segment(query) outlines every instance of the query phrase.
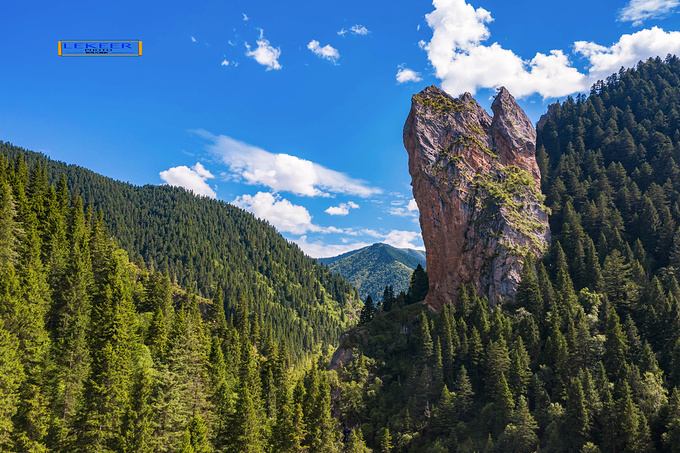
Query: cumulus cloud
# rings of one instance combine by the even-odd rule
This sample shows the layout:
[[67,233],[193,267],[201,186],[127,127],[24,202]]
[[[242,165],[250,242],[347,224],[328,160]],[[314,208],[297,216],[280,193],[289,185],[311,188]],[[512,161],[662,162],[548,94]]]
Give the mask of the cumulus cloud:
[[243,19],[243,21],[248,21],[249,19],[249,17],[244,13],[242,13]]
[[415,243],[422,239],[421,234],[418,232],[407,231],[401,230],[392,230],[384,237],[383,242],[394,247],[399,248],[408,248],[413,249],[424,250],[424,246],[416,246]]
[[193,36],[191,36],[191,41],[193,42],[197,42],[196,38]]
[[177,187],[182,187],[192,192],[197,195],[216,198],[216,192],[207,183],[205,180],[215,178],[201,163],[196,163],[196,165],[190,168],[185,166],[177,166],[161,172],[159,174],[161,178],[166,184]]
[[361,25],[357,24],[355,25],[354,25],[348,29],[344,29],[344,28],[337,32],[338,35],[343,36],[348,33],[355,35],[360,35],[364,36],[369,34],[370,32],[367,28]]
[[390,203],[396,207],[391,207],[388,212],[392,215],[397,216],[403,217],[407,217],[411,218],[415,220],[418,218],[418,208],[416,203],[414,199],[410,199],[404,208],[403,202],[396,200]]
[[619,13],[618,20],[624,22],[632,22],[634,26],[640,26],[645,20],[652,19],[659,19],[667,16],[673,13],[680,3],[680,0],[631,0]]
[[338,50],[329,45],[321,47],[319,41],[313,40],[306,46],[310,50],[316,55],[321,58],[326,59],[336,64],[338,59],[340,55]]
[[[315,258],[321,258],[334,256],[371,245],[373,243],[361,241],[348,241],[344,239],[341,240],[342,244],[331,244],[321,241],[309,240],[308,235],[303,235],[298,239],[293,241],[308,255]],[[398,248],[407,248],[421,250],[425,247],[414,245],[421,240],[421,235],[417,232],[398,230],[393,230],[388,233],[382,234],[375,232],[374,237],[379,241]]]
[[370,245],[370,243],[362,242],[344,242],[341,244],[328,244],[318,241],[310,241],[305,234],[298,239],[293,241],[308,255],[314,258],[323,258],[336,256],[351,251],[366,247]]
[[587,58],[591,64],[589,70],[592,82],[605,78],[623,67],[633,67],[639,61],[658,56],[664,57],[668,54],[680,54],[680,32],[667,32],[660,28],[655,27],[630,34],[623,35],[615,44],[610,47],[601,46],[591,42],[579,41],[574,44],[574,50]]
[[277,192],[286,191],[299,195],[313,197],[317,196],[328,197],[333,193],[338,193],[359,196],[363,198],[382,193],[380,189],[371,187],[364,181],[352,178],[346,174],[329,169],[319,164],[287,154],[280,153],[276,154],[223,135],[216,136],[202,130],[195,132],[213,143],[207,147],[209,151],[219,157],[230,170],[232,175],[248,184],[266,186]]
[[396,76],[397,83],[401,84],[409,82],[418,82],[422,80],[420,73],[417,72],[411,69],[405,68],[400,68],[397,73]]
[[302,206],[294,204],[278,195],[264,192],[259,192],[253,196],[247,194],[236,198],[232,203],[237,206],[252,213],[257,217],[268,221],[277,228],[280,232],[289,232],[295,234],[303,234],[309,231],[319,231],[322,229],[312,223],[312,217],[308,210]]
[[358,209],[359,205],[351,201],[347,203],[342,203],[338,206],[331,206],[324,211],[331,215],[337,215],[344,216],[349,214],[349,209]]
[[467,91],[474,93],[481,88],[493,88],[504,85],[517,97],[525,97],[535,93],[541,94],[544,98],[559,97],[578,92],[587,91],[594,82],[605,78],[620,68],[633,66],[640,60],[670,53],[677,53],[680,48],[680,32],[666,32],[656,27],[629,35],[624,35],[610,47],[583,41],[574,43],[574,52],[586,58],[588,62],[587,72],[581,73],[571,63],[567,55],[561,50],[551,50],[548,54],[538,53],[530,60],[526,60],[496,43],[485,45],[490,36],[487,24],[493,20],[489,11],[482,8],[476,8],[462,0],[433,0],[435,10],[426,15],[426,20],[433,33],[431,41],[421,44],[435,70],[436,76],[442,80],[442,88],[454,96]]
[[260,30],[260,36],[257,42],[257,47],[253,51],[248,43],[244,43],[247,49],[246,56],[250,57],[260,64],[267,67],[267,70],[278,70],[282,67],[278,61],[281,54],[280,48],[274,48],[267,39],[264,39],[263,30]]
[[221,66],[229,66],[229,60],[228,62],[225,58],[221,63]]

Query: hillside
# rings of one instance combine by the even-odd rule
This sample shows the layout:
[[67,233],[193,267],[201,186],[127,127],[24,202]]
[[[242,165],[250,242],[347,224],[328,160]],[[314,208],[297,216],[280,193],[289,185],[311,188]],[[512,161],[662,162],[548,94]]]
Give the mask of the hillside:
[[335,358],[336,408],[341,423],[360,428],[369,447],[377,449],[388,441],[396,452],[624,452],[675,452],[680,442],[680,169],[680,61],[678,57],[651,59],[595,85],[589,96],[582,95],[551,106],[538,125],[536,148],[546,206],[550,208],[551,247],[538,263],[528,255],[514,301],[491,307],[485,293],[477,293],[474,284],[463,288],[455,301],[435,313],[419,304],[395,304],[388,313],[375,313],[345,335]]
[[133,261],[167,274],[180,286],[189,288],[201,296],[212,298],[219,283],[224,289],[224,300],[227,316],[234,316],[240,300],[244,302],[260,323],[271,325],[277,339],[286,341],[294,356],[303,355],[317,346],[334,345],[358,303],[358,295],[349,283],[308,257],[294,244],[288,242],[269,224],[256,218],[252,214],[225,202],[195,196],[181,188],[149,185],[139,187],[113,180],[81,167],[52,160],[43,155],[0,142],[0,152],[11,162],[18,162],[18,171],[26,173],[37,168],[47,184],[64,185],[81,197],[84,205],[92,208],[92,212],[104,210],[107,227],[121,248],[127,251]]
[[[169,275],[132,263],[107,230],[104,209],[94,215],[61,179],[58,186],[48,184],[44,169],[37,165],[30,173],[22,159],[10,163],[0,154],[0,409],[0,451],[43,452],[196,452],[289,451],[295,445],[303,444],[308,452],[337,452],[339,433],[330,414],[330,388],[324,371],[299,359],[311,354],[289,335],[275,335],[275,326],[258,312],[251,312],[247,297],[240,296],[232,317],[225,316],[222,287],[218,286],[211,301],[201,298],[191,291],[173,285]],[[300,326],[325,327],[303,319]],[[304,404],[292,399],[294,395],[306,394]],[[288,424],[295,412],[298,425]]]
[[391,285],[396,293],[408,290],[410,279],[414,269],[420,264],[425,268],[425,253],[419,250],[399,249],[386,244],[378,243],[367,247],[330,258],[323,258],[318,261],[327,265],[330,271],[340,275],[357,288],[363,301],[370,294],[375,301],[380,301],[386,286]]

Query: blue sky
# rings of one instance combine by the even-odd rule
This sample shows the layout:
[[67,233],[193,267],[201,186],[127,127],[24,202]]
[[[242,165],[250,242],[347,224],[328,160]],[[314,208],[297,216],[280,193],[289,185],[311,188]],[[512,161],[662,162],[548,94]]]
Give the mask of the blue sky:
[[[26,0],[1,3],[0,139],[137,185],[172,183],[238,205],[273,223],[283,235],[314,257],[333,255],[379,241],[402,247],[422,247],[415,203],[412,199],[406,153],[402,144],[402,127],[408,113],[411,95],[434,83],[454,95],[470,90],[487,109],[497,86],[506,85],[535,123],[551,102],[579,92],[588,92],[593,82],[648,57],[680,52],[680,0],[583,1],[553,2],[482,0],[298,2],[262,1],[60,2]],[[142,57],[58,57],[58,40],[115,39],[143,40]]]

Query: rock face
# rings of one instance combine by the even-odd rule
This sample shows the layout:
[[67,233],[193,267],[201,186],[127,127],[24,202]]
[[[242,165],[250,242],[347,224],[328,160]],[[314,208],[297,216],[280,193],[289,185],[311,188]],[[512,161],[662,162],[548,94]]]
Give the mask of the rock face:
[[404,128],[403,139],[407,150],[414,197],[419,207],[422,233],[427,253],[427,269],[430,285],[425,303],[437,311],[446,303],[455,301],[463,284],[474,283],[479,295],[488,295],[490,303],[497,304],[514,297],[522,268],[524,256],[529,252],[539,255],[545,250],[550,239],[547,208],[542,204],[544,197],[540,192],[540,173],[535,158],[536,133],[530,121],[505,88],[500,89],[492,105],[493,118],[467,93],[455,99],[434,85],[413,96],[411,109]]

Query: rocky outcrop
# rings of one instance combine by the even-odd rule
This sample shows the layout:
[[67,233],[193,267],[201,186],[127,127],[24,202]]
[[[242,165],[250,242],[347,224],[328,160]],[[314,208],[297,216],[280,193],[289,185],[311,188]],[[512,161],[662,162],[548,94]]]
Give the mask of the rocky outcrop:
[[535,158],[536,133],[530,121],[505,88],[500,89],[492,105],[493,118],[467,93],[455,99],[434,85],[413,96],[411,109],[404,128],[404,144],[407,150],[414,197],[419,207],[422,233],[427,253],[427,269],[430,285],[425,303],[437,311],[447,302],[454,302],[462,285],[473,283],[480,295],[488,295],[490,303],[497,304],[514,297],[525,256],[529,252],[539,255],[545,250],[550,239],[547,208],[543,204],[544,197],[540,192],[540,174]]

